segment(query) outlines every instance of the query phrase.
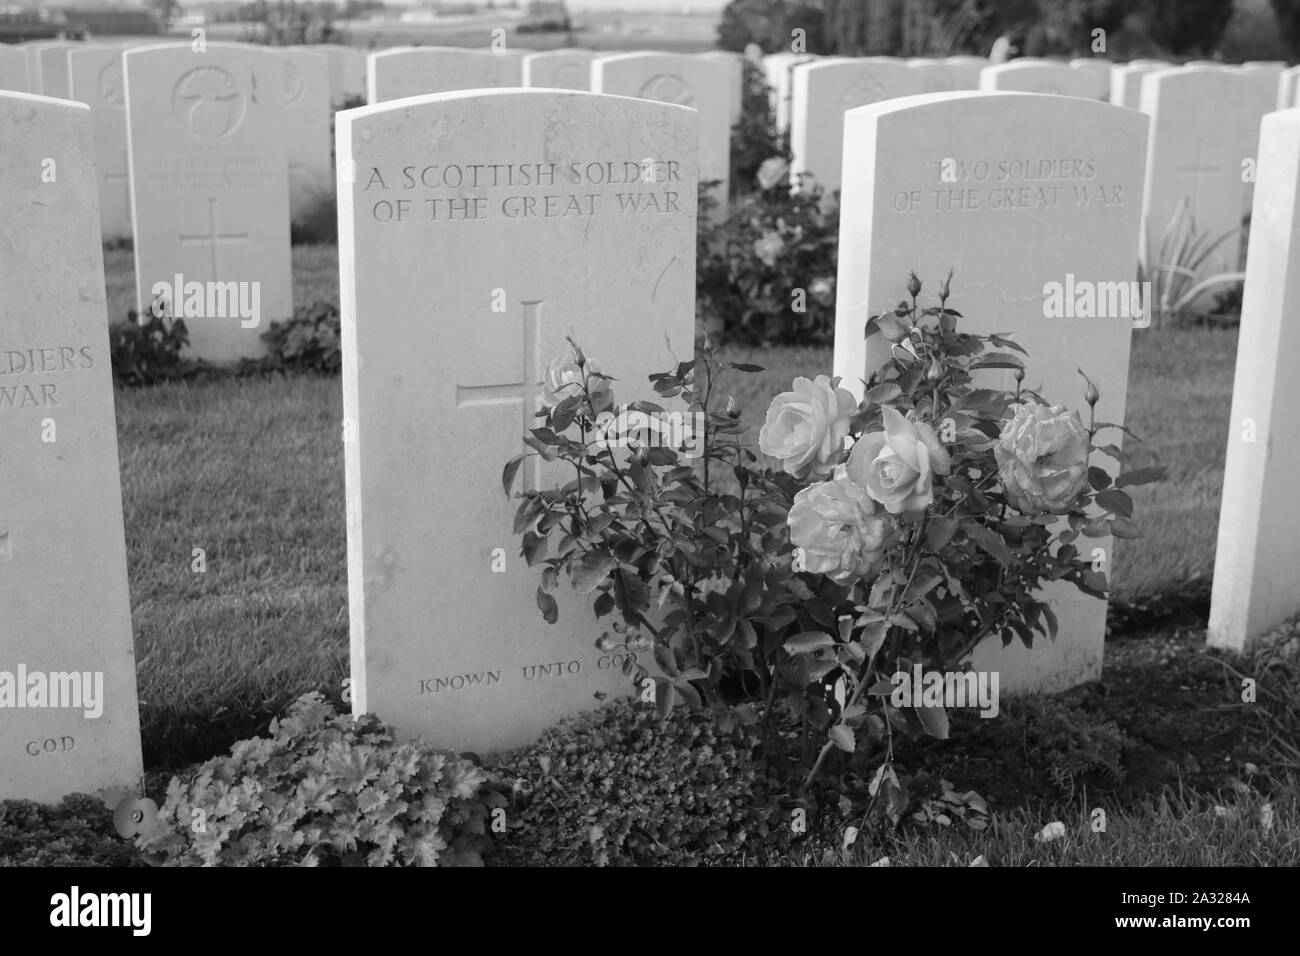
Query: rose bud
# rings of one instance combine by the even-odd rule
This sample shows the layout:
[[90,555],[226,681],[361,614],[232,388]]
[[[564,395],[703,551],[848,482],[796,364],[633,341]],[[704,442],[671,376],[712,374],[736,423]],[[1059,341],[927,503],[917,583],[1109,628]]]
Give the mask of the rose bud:
[[907,288],[911,297],[915,298],[921,293],[921,282],[915,273],[910,273]]
[[741,414],[741,409],[732,396],[728,396],[724,412],[727,416],[733,419],[738,419]]
[[1089,379],[1084,393],[1085,399],[1090,406],[1094,406],[1099,400],[1100,396],[1099,391],[1093,382]]

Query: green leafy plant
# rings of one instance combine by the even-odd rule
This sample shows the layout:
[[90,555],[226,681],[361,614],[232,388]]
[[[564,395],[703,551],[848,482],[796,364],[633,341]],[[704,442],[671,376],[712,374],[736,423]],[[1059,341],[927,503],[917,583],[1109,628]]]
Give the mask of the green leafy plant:
[[503,796],[483,787],[487,776],[469,761],[420,741],[401,743],[370,714],[359,719],[339,714],[317,693],[297,699],[286,717],[272,722],[269,735],[236,743],[228,757],[215,758],[171,782],[156,827],[136,840],[155,863],[174,866],[300,866],[479,865],[487,840],[485,822],[491,805],[504,805]]
[[701,719],[679,710],[661,724],[653,708],[624,699],[567,720],[546,732],[537,742],[505,758],[500,770],[516,780],[516,805],[506,834],[497,841],[500,862],[510,865],[660,865],[735,864],[760,852],[779,852],[789,835],[788,814],[782,815],[779,798],[771,789],[760,760],[754,758],[754,739],[734,720]]
[[1204,294],[1215,287],[1243,282],[1245,274],[1239,271],[1205,274],[1207,263],[1222,245],[1242,232],[1239,227],[1228,230],[1216,238],[1197,229],[1188,197],[1184,197],[1156,241],[1153,230],[1148,230],[1139,263],[1139,282],[1150,282],[1149,302],[1144,304],[1150,312],[1152,328],[1185,324],[1197,320],[1204,321],[1213,317],[1212,313],[1196,308]]
[[127,320],[113,323],[109,328],[110,359],[115,384],[126,386],[149,385],[190,376],[201,369],[200,363],[192,359],[181,357],[181,350],[188,345],[188,334],[184,321],[150,314],[146,322],[139,323],[136,312],[130,311]]
[[[677,701],[724,711],[771,732],[790,721],[824,741],[815,757],[805,756],[808,785],[834,750],[884,749],[870,789],[897,818],[904,803],[891,760],[893,732],[946,737],[948,720],[943,705],[893,699],[893,677],[919,666],[948,673],[964,669],[975,646],[990,637],[1031,646],[1035,636],[1055,637],[1056,617],[1040,590],[1049,581],[1067,581],[1088,594],[1104,598],[1108,582],[1080,538],[1139,536],[1126,487],[1162,478],[1160,466],[1112,475],[1090,461],[1094,453],[1128,461],[1116,444],[1093,444],[1098,432],[1123,426],[1088,420],[1018,386],[1012,391],[979,386],[975,377],[985,369],[1013,369],[1018,383],[1025,377],[1020,346],[1006,336],[959,333],[944,281],[935,307],[919,307],[920,281],[911,277],[910,302],[868,321],[868,334],[886,338],[891,358],[871,377],[861,404],[828,376],[796,380],[793,391],[776,396],[758,443],[779,468],[760,467],[732,408],[715,409],[721,376],[757,368],[720,362],[706,345],[697,358],[650,378],[660,397],[682,399],[693,433],[665,441],[665,409],[654,403],[615,404],[609,377],[574,344],[548,367],[539,424],[524,440],[533,450],[508,462],[502,478],[508,495],[526,456],[564,464],[574,477],[561,487],[524,491],[515,521],[525,560],[543,570],[536,601],[548,622],[559,615],[553,595],[562,578],[591,599],[597,616],[615,615],[628,657],[625,671],[640,687],[652,679],[660,714],[669,714]],[[652,676],[637,652],[649,648],[659,673]],[[1100,395],[1087,377],[1084,397],[1093,410]]]
[[95,796],[72,794],[57,805],[43,805],[28,801],[0,801],[0,867],[37,866],[83,866],[116,867],[145,866],[134,846],[114,833],[113,811]]
[[697,321],[715,343],[730,342],[749,345],[830,344],[833,340],[839,216],[837,195],[825,193],[815,182],[802,178],[797,189],[791,190],[787,162],[780,157],[766,159],[757,175],[758,190],[740,200],[725,221],[702,221],[697,260]]
[[311,371],[333,374],[341,369],[341,322],[337,304],[319,302],[303,309],[299,309],[291,320],[281,322],[273,321],[261,337],[267,346],[268,354],[259,364],[260,369]]

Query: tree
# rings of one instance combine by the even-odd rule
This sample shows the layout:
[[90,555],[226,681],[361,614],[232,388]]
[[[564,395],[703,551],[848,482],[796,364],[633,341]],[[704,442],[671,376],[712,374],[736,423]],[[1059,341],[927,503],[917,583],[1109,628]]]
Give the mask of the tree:
[[1300,58],[1300,0],[1269,0],[1278,24],[1281,43],[1290,58]]
[[1174,55],[1209,54],[1214,51],[1232,16],[1234,0],[1147,0],[1138,6],[1140,13],[1147,22],[1151,39]]
[[795,29],[801,29],[806,40],[803,53],[832,53],[823,42],[823,11],[819,2],[792,2],[788,0],[731,0],[723,11],[718,30],[718,44],[721,49],[742,52],[750,42],[759,45],[765,53],[786,52],[791,50]]

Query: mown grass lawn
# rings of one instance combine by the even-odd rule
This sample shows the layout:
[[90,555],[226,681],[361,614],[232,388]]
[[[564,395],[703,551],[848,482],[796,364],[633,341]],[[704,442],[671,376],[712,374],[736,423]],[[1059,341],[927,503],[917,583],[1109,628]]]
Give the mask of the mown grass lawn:
[[[313,689],[337,699],[348,666],[340,379],[278,377],[214,381],[118,391],[117,404],[125,513],[146,758],[152,766],[211,755],[258,728],[291,699]],[[1137,514],[1147,537],[1118,544],[1113,581],[1117,597],[1144,594],[1211,573],[1235,350],[1234,332],[1137,331],[1130,380],[1128,424],[1146,440],[1139,454],[1168,464],[1169,480],[1136,490]],[[827,348],[730,349],[726,357],[765,366],[765,373],[737,374],[726,389],[735,395],[754,441],[770,398],[797,376],[829,372],[832,356]],[[308,246],[294,248],[295,301],[301,304],[338,299],[334,247]],[[110,314],[120,318],[132,305],[131,253],[114,249],[106,255]],[[195,549],[202,548],[207,570],[195,572]]]

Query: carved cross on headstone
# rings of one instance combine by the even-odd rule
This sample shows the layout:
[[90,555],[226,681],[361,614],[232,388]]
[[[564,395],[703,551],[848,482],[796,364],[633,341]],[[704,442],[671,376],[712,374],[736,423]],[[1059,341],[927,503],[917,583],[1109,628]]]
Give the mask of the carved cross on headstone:
[[207,235],[180,235],[181,245],[208,245],[211,257],[211,278],[215,280],[222,277],[218,251],[221,244],[240,244],[249,242],[249,233],[220,233],[218,225],[218,198],[209,198],[209,227]]
[[1181,175],[1196,177],[1219,175],[1222,171],[1222,166],[1218,164],[1210,164],[1205,162],[1205,153],[1206,141],[1202,139],[1197,141],[1197,156],[1195,165],[1185,165],[1176,167],[1175,171]]
[[[522,434],[526,435],[536,424],[535,413],[538,407],[545,370],[540,351],[540,319],[543,300],[523,301],[522,361],[520,381],[495,385],[466,386],[456,385],[456,405],[458,409],[481,405],[496,405],[504,403],[519,403],[522,411]],[[523,465],[524,490],[537,490],[540,486],[540,457],[533,454]]]

